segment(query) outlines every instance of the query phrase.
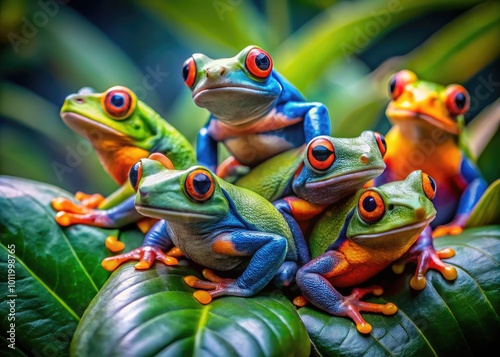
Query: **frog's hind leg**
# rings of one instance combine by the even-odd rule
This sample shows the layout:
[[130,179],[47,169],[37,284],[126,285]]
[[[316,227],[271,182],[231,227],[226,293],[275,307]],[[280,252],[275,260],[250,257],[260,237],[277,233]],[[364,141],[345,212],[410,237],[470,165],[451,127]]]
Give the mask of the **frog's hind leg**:
[[280,267],[278,271],[274,277],[273,282],[276,287],[280,288],[289,286],[294,280],[296,273],[298,269],[298,264],[293,261],[285,261]]
[[375,286],[359,289],[354,289],[352,294],[348,296],[341,295],[330,283],[326,277],[330,277],[339,274],[348,270],[348,265],[342,257],[342,254],[334,251],[328,251],[319,257],[313,260],[299,269],[296,279],[299,287],[305,298],[315,306],[332,315],[350,317],[355,323],[358,331],[365,334],[370,333],[372,329],[371,325],[366,322],[361,315],[361,311],[380,313],[387,315],[393,314],[398,310],[393,303],[381,304],[368,303],[359,300],[365,295],[369,293],[380,295],[383,291],[381,287]]

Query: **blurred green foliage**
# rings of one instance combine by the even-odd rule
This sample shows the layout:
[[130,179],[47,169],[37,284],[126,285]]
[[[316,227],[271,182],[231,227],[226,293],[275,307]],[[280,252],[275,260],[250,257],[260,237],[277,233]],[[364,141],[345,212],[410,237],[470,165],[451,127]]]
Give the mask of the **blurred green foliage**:
[[[181,65],[193,52],[202,52],[213,58],[232,56],[249,44],[260,45],[272,55],[275,65],[309,100],[324,102],[329,108],[334,136],[357,136],[363,129],[374,129],[384,133],[390,128],[383,111],[387,104],[386,83],[391,73],[403,68],[411,69],[424,79],[444,84],[461,83],[470,91],[473,106],[465,121],[472,123],[481,112],[481,123],[471,130],[470,140],[480,154],[478,162],[489,183],[500,176],[500,169],[494,157],[500,148],[498,131],[500,80],[499,65],[500,6],[497,1],[457,0],[370,0],[348,1],[320,0],[270,0],[158,1],[150,0],[108,1],[2,0],[0,7],[1,58],[0,107],[0,173],[28,178],[57,185],[67,190],[110,193],[116,186],[100,166],[95,154],[84,150],[83,139],[66,127],[58,113],[64,97],[87,85],[101,91],[118,84],[128,86],[191,140],[194,145],[197,132],[208,118],[208,112],[195,106],[182,80]],[[152,89],[143,80],[152,71],[161,72]],[[70,171],[59,174],[53,169],[54,162],[67,166]]]

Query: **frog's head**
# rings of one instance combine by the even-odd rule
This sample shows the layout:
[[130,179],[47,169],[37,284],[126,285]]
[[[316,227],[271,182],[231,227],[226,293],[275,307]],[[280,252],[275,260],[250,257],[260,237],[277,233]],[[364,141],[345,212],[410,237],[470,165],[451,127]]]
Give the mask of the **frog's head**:
[[216,221],[225,215],[229,209],[227,200],[215,176],[207,169],[201,166],[194,166],[186,170],[174,170],[170,162],[164,155],[155,153],[147,159],[142,159],[130,169],[129,179],[136,192],[135,205],[138,212],[146,216],[175,222],[194,223],[209,221]]
[[381,249],[392,253],[396,251],[400,252],[407,251],[423,230],[436,217],[436,211],[431,201],[436,195],[436,184],[432,178],[420,170],[416,170],[409,174],[405,180],[392,182],[376,187],[369,188],[363,191],[360,196],[352,217],[348,225],[346,234],[349,239],[359,244],[376,249]]
[[446,87],[433,83],[419,80],[415,74],[408,70],[402,70],[393,75],[389,81],[389,92],[392,99],[386,111],[387,116],[391,122],[401,124],[410,123],[415,131],[415,123],[419,124],[420,127],[427,128],[431,130],[437,127],[453,135],[458,135],[463,124],[463,115],[468,111],[470,104],[470,98],[468,93],[462,86],[455,84],[451,84]]
[[327,136],[319,136],[311,140],[306,147],[303,160],[304,164],[299,168],[293,181],[293,190],[300,197],[312,203],[319,204],[332,204],[357,191],[368,181],[380,175],[386,167],[383,158],[387,148],[384,137],[380,134],[372,131],[365,131],[357,138],[338,138]]
[[257,46],[248,46],[235,56],[231,58],[213,59],[199,53],[194,54],[184,62],[182,71],[185,84],[191,89],[194,102],[200,107],[206,108],[211,113],[219,119],[232,125],[238,125],[247,123],[259,118],[270,110],[282,91],[282,86],[273,73],[273,63],[269,54]]
[[134,93],[130,89],[120,86],[115,86],[102,93],[97,93],[87,87],[81,89],[78,93],[70,95],[66,98],[61,109],[61,117],[68,126],[95,145],[105,145],[112,142],[131,143],[135,146],[149,150],[148,142],[156,133],[158,125],[154,124],[160,119],[159,115],[143,102],[139,101]]

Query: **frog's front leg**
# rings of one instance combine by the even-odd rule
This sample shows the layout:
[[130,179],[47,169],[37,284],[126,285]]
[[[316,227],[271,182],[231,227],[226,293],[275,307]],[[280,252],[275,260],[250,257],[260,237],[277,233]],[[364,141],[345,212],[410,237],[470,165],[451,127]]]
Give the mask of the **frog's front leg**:
[[387,315],[391,315],[397,312],[397,308],[393,303],[381,304],[370,303],[359,300],[365,295],[369,293],[376,295],[380,295],[384,292],[381,287],[375,286],[359,289],[354,289],[350,296],[344,296],[337,291],[332,285],[327,278],[347,272],[350,268],[348,263],[342,253],[334,251],[327,251],[322,255],[303,266],[297,273],[296,280],[299,287],[302,293],[307,300],[317,307],[334,316],[343,316],[351,318],[355,323],[358,331],[365,334],[370,333],[372,329],[371,325],[366,322],[361,315],[361,311],[380,313]]
[[122,203],[114,207],[107,210],[90,210],[82,211],[80,208],[71,206],[63,207],[67,210],[60,211],[56,214],[55,219],[60,226],[68,226],[76,224],[81,224],[105,228],[119,228],[139,220],[144,217],[135,210],[134,197],[131,197]]
[[218,143],[215,139],[211,137],[208,131],[208,124],[201,129],[198,134],[197,140],[196,147],[197,160],[199,164],[206,167],[212,171],[212,172],[216,172],[217,165],[218,161]]
[[[283,264],[287,253],[288,245],[286,238],[279,235],[263,232],[240,230],[230,233],[225,233],[216,238],[212,243],[212,249],[214,253],[224,255],[236,257],[251,257],[250,261],[241,276],[236,279],[223,279],[217,276],[209,270],[204,270],[204,276],[211,281],[203,281],[194,276],[185,277],[185,281],[189,286],[203,290],[198,291],[193,294],[198,301],[203,304],[207,304],[214,298],[225,295],[240,296],[248,297],[254,295],[264,288],[273,278],[275,275],[280,273],[280,268]],[[291,270],[287,270],[291,275],[290,280],[295,275],[296,269]]]
[[405,265],[409,262],[416,262],[417,266],[414,275],[410,281],[410,286],[416,290],[421,290],[425,288],[426,284],[426,280],[425,275],[429,268],[437,270],[442,274],[445,279],[450,280],[454,280],[457,276],[457,272],[455,268],[442,262],[441,259],[446,258],[450,258],[455,255],[455,251],[449,247],[439,251],[434,249],[430,226],[426,227],[412,247],[393,265],[393,271],[398,274],[403,272]]
[[286,116],[290,118],[303,117],[304,119],[304,128],[305,142],[307,143],[315,137],[321,135],[330,135],[331,129],[331,124],[328,112],[328,110],[324,104],[317,102],[288,102],[283,107],[283,111]]
[[435,238],[445,235],[456,235],[461,233],[472,211],[486,190],[487,188],[487,183],[481,176],[480,172],[470,160],[464,159],[461,166],[461,173],[464,179],[468,182],[468,186],[462,193],[455,216],[452,221],[444,225],[439,226],[435,228],[432,234]]
[[302,231],[297,221],[299,220],[303,221],[310,220],[319,214],[324,210],[325,206],[313,204],[295,196],[289,196],[273,202],[273,204],[283,216],[287,222],[292,233],[297,251],[299,265],[302,265],[310,261],[310,253]]
[[111,271],[115,270],[120,265],[129,260],[140,260],[135,266],[136,269],[148,269],[153,264],[155,260],[160,261],[167,265],[178,265],[178,260],[174,257],[163,252],[174,246],[167,232],[166,226],[168,222],[161,220],[156,223],[146,235],[143,242],[142,246],[127,253],[110,257],[104,259],[101,264],[106,270]]

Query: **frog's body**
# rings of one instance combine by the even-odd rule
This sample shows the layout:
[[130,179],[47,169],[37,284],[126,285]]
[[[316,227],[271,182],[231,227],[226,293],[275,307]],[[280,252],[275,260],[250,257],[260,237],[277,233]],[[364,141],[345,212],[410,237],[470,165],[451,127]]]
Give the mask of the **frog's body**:
[[138,99],[130,89],[123,87],[113,87],[102,93],[96,93],[86,88],[67,97],[61,109],[61,116],[67,125],[91,143],[104,168],[121,187],[106,199],[83,200],[81,206],[65,199],[54,199],[53,207],[59,212],[55,219],[63,226],[79,223],[107,227],[121,226],[144,218],[135,211],[133,203],[135,193],[128,180],[129,169],[140,159],[146,158],[153,153],[161,153],[166,155],[177,168],[190,167],[196,163],[195,151],[187,139],[150,107]]
[[[417,269],[411,281],[412,288],[421,289],[425,287],[425,273],[429,267],[437,269],[448,279],[456,279],[456,269],[442,264],[440,258],[454,255],[451,250],[436,252],[433,248],[429,225],[437,213],[431,201],[435,194],[435,183],[429,176],[419,171],[414,171],[403,181],[396,181],[373,188],[365,189],[346,199],[339,205],[329,208],[316,223],[310,238],[311,251],[314,259],[299,269],[296,280],[304,296],[315,305],[333,315],[350,317],[354,320],[360,332],[367,333],[371,331],[371,327],[361,316],[360,311],[368,311],[389,314],[395,313],[397,309],[393,304],[380,305],[362,302],[360,298],[370,292],[380,295],[383,290],[378,286],[357,290],[349,297],[342,296],[335,288],[357,285],[372,277],[400,258],[405,262],[418,259]],[[401,264],[396,270],[402,271]]]
[[307,102],[297,90],[273,68],[271,57],[263,50],[254,46],[249,46],[234,57],[213,60],[202,54],[195,54],[184,63],[183,72],[186,85],[191,89],[194,102],[199,106],[208,109],[211,114],[208,123],[199,132],[197,143],[197,158],[199,163],[214,171],[218,165],[218,143],[222,142],[233,156],[219,168],[219,176],[224,177],[231,173],[232,169],[240,165],[252,167],[277,154],[290,149],[299,147],[317,136],[330,134],[330,122],[327,109],[323,104]]
[[486,189],[487,184],[474,164],[459,147],[458,140],[464,115],[469,105],[469,97],[464,88],[457,85],[451,85],[446,88],[436,84],[419,80],[412,71],[400,71],[390,80],[392,99],[386,111],[387,116],[393,125],[386,136],[388,148],[385,160],[387,167],[383,174],[373,181],[375,185],[403,179],[412,171],[420,169],[432,176],[436,181],[438,189],[434,204],[437,210],[437,216],[431,225],[436,228],[433,234],[437,236],[445,234],[456,234],[461,232],[472,210]]
[[[142,247],[130,253],[106,259],[103,263],[104,268],[111,270],[130,258],[141,259],[138,268],[148,268],[156,258],[169,263],[162,251],[171,248],[173,244],[196,263],[208,268],[220,271],[238,271],[243,273],[236,280],[220,279],[208,270],[203,274],[214,282],[201,281],[193,277],[185,278],[191,286],[211,290],[207,292],[198,292],[194,295],[202,302],[209,302],[213,296],[226,295],[250,296],[258,292],[273,279],[278,286],[288,285],[293,279],[297,268],[297,249],[290,230],[285,220],[269,201],[251,191],[233,185],[219,178],[202,166],[195,166],[185,170],[168,170],[159,161],[143,159],[131,171],[131,180],[135,183],[137,190],[135,203],[138,211],[146,216],[161,219],[146,236]],[[146,252],[154,251],[153,257],[145,257]]]

